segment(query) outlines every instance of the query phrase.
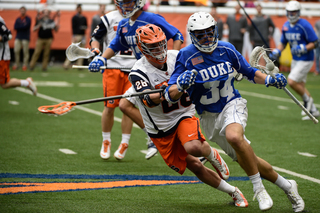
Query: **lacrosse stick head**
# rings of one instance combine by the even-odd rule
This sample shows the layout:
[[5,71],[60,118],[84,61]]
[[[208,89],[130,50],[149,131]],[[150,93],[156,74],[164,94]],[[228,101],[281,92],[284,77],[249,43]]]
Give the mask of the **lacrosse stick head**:
[[71,111],[72,107],[76,106],[76,103],[74,102],[61,102],[61,103],[54,105],[42,106],[38,107],[38,111],[40,111],[42,113],[50,115],[63,115]]
[[258,69],[264,73],[270,75],[274,75],[277,73],[279,73],[279,70],[269,58],[266,51],[270,49],[265,48],[261,46],[258,46],[254,48],[250,55],[249,60],[250,65]]
[[95,54],[90,51],[89,49],[85,48],[83,48],[79,46],[81,42],[77,43],[72,43],[66,50],[66,55],[69,61],[74,61],[80,58],[89,58],[95,55]]

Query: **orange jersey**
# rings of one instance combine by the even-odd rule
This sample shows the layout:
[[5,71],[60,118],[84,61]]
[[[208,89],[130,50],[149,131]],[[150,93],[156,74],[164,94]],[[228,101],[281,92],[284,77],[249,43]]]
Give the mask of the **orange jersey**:
[[195,140],[200,140],[201,142],[205,141],[205,138],[201,132],[199,119],[194,116],[191,118],[187,118],[182,120],[177,127],[173,133],[165,137],[159,138],[151,138],[152,142],[153,141],[162,157],[168,166],[177,172],[182,175],[186,168],[187,164],[185,160],[188,154],[184,148],[184,144],[190,141]]
[[[128,78],[129,73],[123,72],[118,69],[106,69],[103,74],[103,83],[104,97],[106,97],[125,94],[124,93],[131,87],[131,84]],[[119,103],[120,99],[116,99],[114,100],[110,100],[106,102],[105,101],[105,106],[112,108],[119,106]]]
[[4,84],[10,81],[10,70],[9,66],[10,64],[10,60],[1,60],[0,63],[0,84]]

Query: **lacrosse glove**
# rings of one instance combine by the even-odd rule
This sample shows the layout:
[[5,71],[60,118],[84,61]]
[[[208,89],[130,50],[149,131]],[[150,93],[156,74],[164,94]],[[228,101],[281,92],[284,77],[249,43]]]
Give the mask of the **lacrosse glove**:
[[306,45],[302,44],[294,46],[293,46],[291,50],[292,55],[296,55],[299,56],[303,54],[307,53]]
[[101,75],[104,71],[104,69],[102,70],[100,70],[100,67],[105,66],[107,62],[107,59],[101,56],[96,56],[89,65],[88,69],[89,69],[90,72],[101,72]]
[[93,48],[92,47],[91,52],[94,53],[94,57],[99,55],[100,57],[101,55],[101,53],[99,49],[97,48]]
[[274,49],[269,55],[269,57],[270,59],[276,61],[274,60],[278,60],[278,59],[281,55],[281,51],[278,49]]
[[194,83],[196,78],[197,72],[196,70],[192,70],[192,71],[187,70],[181,74],[180,75],[177,79],[177,87],[179,92],[182,92],[186,90],[191,87]]
[[273,76],[267,75],[267,76],[265,80],[265,83],[266,87],[273,86],[279,89],[280,89],[284,88],[287,84],[287,81],[284,75],[279,73],[277,73],[276,75],[275,73],[275,78],[271,77]]

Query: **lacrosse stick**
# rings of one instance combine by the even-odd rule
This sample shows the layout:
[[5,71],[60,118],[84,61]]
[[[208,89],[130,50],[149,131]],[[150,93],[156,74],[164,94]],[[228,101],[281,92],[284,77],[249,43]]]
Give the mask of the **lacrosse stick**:
[[[101,65],[100,70],[107,69],[122,69],[120,70],[124,69],[128,69],[131,70],[131,67],[110,67],[102,66]],[[74,65],[73,64],[72,68],[84,69],[88,69],[89,66]]]
[[[72,43],[66,50],[66,54],[67,58],[71,61],[74,61],[80,58],[84,58],[87,59],[91,57],[95,56],[95,55],[91,50],[87,48],[83,48],[79,46],[81,42],[77,43]],[[136,58],[132,55],[116,55],[116,57],[127,58],[134,59]]]
[[[279,72],[279,70],[269,58],[266,53],[267,48],[256,46],[258,47],[255,47],[250,55],[249,62],[251,66],[256,68],[268,75],[270,75],[274,78],[275,78],[275,74]],[[283,89],[292,100],[306,113],[311,120],[316,124],[318,123],[318,120],[301,104],[289,90],[285,87]]]
[[58,104],[54,105],[42,106],[38,107],[38,111],[45,114],[54,115],[62,115],[68,113],[73,107],[77,105],[81,105],[91,103],[100,102],[110,100],[125,98],[139,96],[148,94],[157,93],[163,92],[163,89],[156,89],[154,90],[150,90],[143,92],[139,92],[130,94],[126,94],[114,96],[86,100],[75,102],[62,102]]

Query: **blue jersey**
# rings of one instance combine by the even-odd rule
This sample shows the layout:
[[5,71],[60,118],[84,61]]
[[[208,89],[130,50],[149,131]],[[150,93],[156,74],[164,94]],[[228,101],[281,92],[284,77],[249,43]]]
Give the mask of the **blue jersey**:
[[[148,24],[154,24],[158,26],[162,29],[166,36],[167,40],[173,38],[177,33],[181,34],[178,29],[170,24],[160,15],[148,12],[142,12],[140,16],[133,22],[128,18],[121,20],[118,26],[117,30],[117,34],[110,44],[109,47],[115,52],[127,50],[130,47],[136,58],[136,59],[140,59],[143,55],[136,44],[135,37],[135,32],[139,27],[144,26]],[[183,38],[179,38],[179,39],[183,41]]]
[[171,77],[168,84],[176,84],[176,81],[179,75],[185,71],[194,69],[198,71],[195,82],[187,91],[196,107],[197,113],[201,115],[203,111],[208,111],[214,113],[220,113],[226,104],[232,100],[241,96],[238,91],[234,87],[234,76],[233,78],[234,69],[246,76],[248,80],[254,82],[255,73],[257,69],[250,66],[250,65],[242,55],[237,51],[233,45],[227,42],[219,41],[217,46],[213,53],[211,54],[202,53],[192,44],[180,50],[179,54],[178,54],[174,72]]
[[[311,42],[316,42],[318,39],[316,34],[312,26],[307,20],[303,19],[300,18],[294,25],[291,25],[289,21],[288,21],[283,25],[282,30],[281,42],[285,47],[288,42],[290,46],[291,49],[294,46],[302,44],[306,45]],[[293,59],[295,60],[308,61],[313,61],[314,59],[314,53],[312,49],[305,54],[299,55],[293,55]]]

